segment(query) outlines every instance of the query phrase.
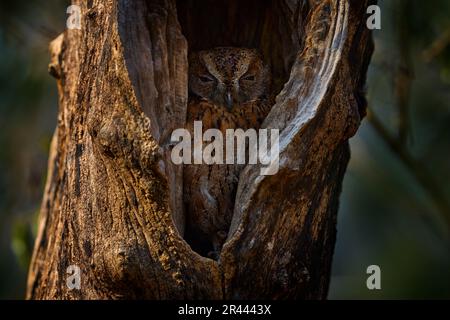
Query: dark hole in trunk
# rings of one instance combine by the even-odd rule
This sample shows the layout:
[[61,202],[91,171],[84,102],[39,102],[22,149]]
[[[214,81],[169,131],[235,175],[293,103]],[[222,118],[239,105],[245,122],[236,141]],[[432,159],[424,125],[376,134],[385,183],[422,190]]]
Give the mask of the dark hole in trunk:
[[297,54],[301,51],[303,44],[305,23],[308,10],[308,1],[304,0],[188,0],[177,0],[178,16],[182,31],[187,40],[190,52],[222,46],[257,48],[263,53],[264,57],[271,66],[272,72],[274,93],[278,93],[288,79],[291,68]]
[[[259,49],[267,63],[271,66],[273,95],[278,94],[288,80],[291,68],[297,56],[302,50],[305,36],[304,32],[306,19],[309,9],[308,0],[177,0],[178,19],[180,23],[182,32],[187,40],[189,51],[196,51],[220,47],[234,47],[255,48]],[[186,226],[185,238],[194,250],[205,256],[213,249],[210,243],[203,241]]]

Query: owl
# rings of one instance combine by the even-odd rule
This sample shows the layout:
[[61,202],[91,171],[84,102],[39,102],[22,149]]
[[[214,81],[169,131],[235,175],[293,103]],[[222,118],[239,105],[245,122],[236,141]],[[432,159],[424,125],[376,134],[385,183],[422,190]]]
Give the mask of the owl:
[[[225,138],[225,129],[258,129],[269,111],[272,104],[270,93],[271,79],[269,66],[265,64],[260,53],[255,49],[227,47],[220,47],[213,49],[191,53],[189,57],[189,98],[187,114],[187,128],[193,137],[194,121],[202,121],[203,132],[211,128],[219,129]],[[234,203],[240,172],[244,165],[232,164],[192,164],[184,166],[184,174],[183,181],[186,218],[186,229],[185,238],[194,250],[204,256],[217,259],[223,244],[226,240],[234,208]],[[225,147],[223,152],[225,156]]]

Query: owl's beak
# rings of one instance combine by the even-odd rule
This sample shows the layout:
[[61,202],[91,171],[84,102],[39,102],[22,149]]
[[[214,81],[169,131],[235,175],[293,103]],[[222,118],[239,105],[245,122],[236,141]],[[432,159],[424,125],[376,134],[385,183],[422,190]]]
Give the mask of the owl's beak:
[[227,91],[225,95],[225,103],[227,108],[231,111],[231,110],[233,107],[233,99],[232,95],[230,91]]

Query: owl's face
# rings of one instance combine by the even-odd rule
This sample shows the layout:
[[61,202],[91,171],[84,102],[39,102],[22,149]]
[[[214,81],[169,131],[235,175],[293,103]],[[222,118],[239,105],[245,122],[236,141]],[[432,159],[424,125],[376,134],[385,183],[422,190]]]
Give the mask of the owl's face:
[[192,53],[189,58],[189,87],[190,93],[207,100],[218,106],[226,108],[231,111],[234,106],[254,100],[260,99],[268,94],[270,83],[270,72],[268,67],[264,63],[261,56],[256,49],[252,49],[225,47],[220,47],[209,50]]

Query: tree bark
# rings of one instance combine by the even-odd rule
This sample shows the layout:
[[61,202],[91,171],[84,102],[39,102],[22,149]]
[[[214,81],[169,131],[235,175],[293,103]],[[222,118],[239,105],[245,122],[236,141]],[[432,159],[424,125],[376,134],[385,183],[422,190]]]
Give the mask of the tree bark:
[[[371,1],[341,0],[308,1],[268,0],[261,1],[161,0],[76,1],[83,13],[81,30],[68,30],[49,45],[52,56],[50,71],[57,79],[60,100],[58,122],[51,146],[46,187],[41,209],[38,233],[29,273],[27,299],[289,299],[326,299],[336,232],[336,219],[340,189],[349,157],[348,139],[354,135],[366,111],[362,90],[372,50],[370,32],[366,27],[366,9]],[[172,164],[170,136],[173,130],[184,127],[187,101],[187,45],[193,49],[222,45],[259,47],[272,65],[276,87],[282,89],[262,127],[280,129],[280,169],[274,176],[260,176],[259,165],[250,165],[241,173],[231,229],[218,262],[202,257],[193,251],[183,239],[184,219],[182,200],[182,167]],[[66,284],[67,268],[75,264],[81,269],[81,288],[70,290]]]

